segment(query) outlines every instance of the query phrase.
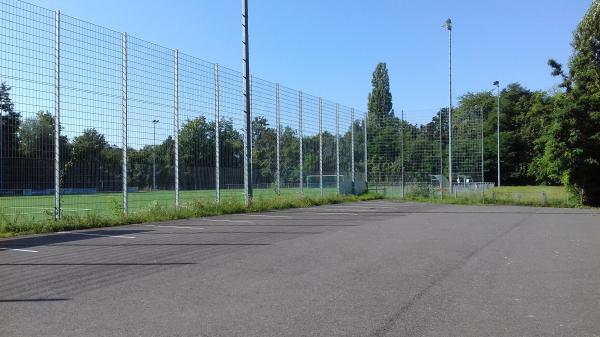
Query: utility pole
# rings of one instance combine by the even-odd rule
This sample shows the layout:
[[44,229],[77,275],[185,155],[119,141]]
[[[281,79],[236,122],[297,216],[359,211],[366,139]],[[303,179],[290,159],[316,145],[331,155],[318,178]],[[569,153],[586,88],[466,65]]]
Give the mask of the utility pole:
[[245,129],[246,130],[244,146],[244,180],[245,198],[246,206],[250,206],[252,203],[253,192],[252,187],[251,154],[252,156],[251,129],[251,114],[250,79],[249,45],[248,22],[248,0],[242,0],[242,15],[243,37],[243,91],[245,103],[244,109],[246,122]]
[[448,31],[449,35],[449,107],[448,114],[449,142],[448,146],[449,150],[449,157],[448,161],[449,169],[449,192],[452,193],[453,186],[452,171],[452,22],[450,18],[445,21],[445,27]]
[[153,125],[153,181],[152,190],[155,191],[156,189],[156,126],[158,122],[159,124],[159,120],[154,120],[152,121]]
[[497,89],[497,185],[499,188],[501,184],[500,165],[500,82],[496,81],[492,83]]

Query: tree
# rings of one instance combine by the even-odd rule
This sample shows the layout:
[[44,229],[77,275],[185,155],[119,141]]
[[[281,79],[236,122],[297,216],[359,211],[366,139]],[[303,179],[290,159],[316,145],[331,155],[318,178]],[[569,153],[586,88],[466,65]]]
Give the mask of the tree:
[[109,163],[106,159],[106,151],[110,147],[104,136],[95,129],[85,129],[81,135],[74,138],[71,147],[71,152],[70,159],[65,166],[64,172],[65,178],[65,184],[73,188],[93,188],[101,190],[105,188],[105,184],[114,185],[117,181],[114,176],[118,171],[119,163]]
[[399,144],[400,134],[399,129],[400,121],[394,116],[391,91],[388,72],[386,63],[378,63],[372,77],[372,90],[368,97],[368,123],[367,127],[368,139],[368,165],[370,174],[378,176],[381,174],[386,174],[386,168],[399,159],[400,149]]
[[14,105],[10,97],[10,93],[11,88],[3,81],[0,85],[0,175],[0,195],[3,189],[10,189],[19,188],[15,185],[18,181],[17,179],[19,172],[18,159],[19,155],[19,145],[20,145],[18,133],[20,126],[20,114],[14,110]]
[[[54,187],[54,160],[55,154],[54,141],[55,119],[53,115],[46,111],[39,111],[34,117],[25,119],[19,129],[18,136],[20,143],[19,147],[20,151],[20,158],[19,162],[22,169],[16,174],[19,178],[17,182],[21,184],[20,188],[31,188],[46,189]],[[69,157],[69,145],[66,136],[61,136],[59,140],[60,152],[63,160]]]
[[544,131],[548,128],[552,121],[552,110],[554,97],[544,92],[535,92],[531,99],[530,109],[523,115],[517,116],[518,122],[521,125],[519,131],[519,136],[522,141],[522,149],[526,156],[524,160],[527,165],[527,176],[529,177],[528,184],[535,180],[538,183],[546,185],[559,185],[561,181],[549,173],[542,160],[544,152]]
[[271,183],[275,181],[276,167],[276,163],[277,129],[270,127],[266,118],[262,116],[256,116],[252,122],[252,141],[253,163],[253,177],[254,183]]
[[[535,181],[548,184],[556,184],[557,180],[553,179],[546,175],[536,159],[540,157],[543,151],[536,145],[541,135],[541,131],[547,126],[547,121],[550,115],[549,105],[552,97],[542,91],[534,92],[517,83],[510,83],[500,94],[501,113],[500,118],[500,144],[502,177],[502,185],[519,185],[530,184]],[[496,97],[489,90],[476,93],[468,93],[460,97],[459,105],[454,112],[457,117],[469,111],[477,111],[481,108],[484,114],[484,155],[485,181],[496,182],[497,148],[497,116]]]
[[573,192],[578,194],[582,203],[596,206],[600,205],[600,136],[600,1],[594,0],[584,17],[575,30],[572,43],[573,53],[569,62],[569,71],[567,75],[561,65],[552,59],[548,63],[552,67],[554,76],[561,76],[563,80],[562,86],[567,90],[555,97],[551,123],[544,136],[545,141],[543,161],[541,163],[548,167],[548,172],[558,178]]
[[299,144],[300,144],[298,131],[293,129],[289,125],[282,129],[280,141],[281,151],[280,149],[281,163],[280,165],[281,169],[280,174],[282,187],[287,185],[285,184],[298,184],[299,180]]
[[371,82],[372,84],[372,90],[368,97],[368,109],[370,124],[370,126],[376,128],[386,121],[388,118],[392,116],[392,96],[390,90],[390,85],[388,72],[386,63],[378,63],[374,72],[373,73]]
[[[208,122],[204,116],[202,116],[186,121],[181,129],[179,136],[180,182],[182,189],[194,189],[211,188],[215,186],[215,137],[216,135],[214,122]],[[220,124],[221,130],[221,146],[226,136],[223,134],[224,124],[222,120]]]

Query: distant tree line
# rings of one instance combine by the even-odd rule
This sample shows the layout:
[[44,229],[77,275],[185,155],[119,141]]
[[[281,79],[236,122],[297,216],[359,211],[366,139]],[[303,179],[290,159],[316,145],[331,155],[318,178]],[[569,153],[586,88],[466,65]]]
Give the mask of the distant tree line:
[[[0,154],[0,189],[5,194],[10,192],[21,193],[23,189],[44,190],[52,189],[54,185],[54,134],[55,120],[53,114],[42,110],[30,118],[23,118],[16,110],[10,96],[10,87],[5,83],[0,84],[0,106],[2,113],[0,120],[1,143]],[[61,188],[92,189],[99,191],[118,191],[122,189],[122,147],[109,143],[104,135],[94,128],[87,128],[71,139],[61,133],[60,141],[60,174]],[[215,187],[215,175],[216,157],[215,153],[216,123],[201,116],[184,121],[179,132],[179,156],[180,188],[185,189],[210,189]],[[138,149],[128,148],[128,185],[143,190],[153,187],[153,162],[156,161],[156,184],[158,189],[174,189],[174,172],[175,140],[170,136],[155,145],[146,145]],[[252,122],[253,160],[254,184],[273,184],[276,179],[276,147],[277,127],[262,116],[256,116]],[[239,187],[243,185],[243,133],[234,127],[232,120],[222,119],[219,124],[221,181],[223,187]],[[281,180],[282,184],[298,184],[300,179],[299,156],[299,131],[288,126],[282,126],[280,140]],[[319,174],[319,135],[305,135],[303,137],[303,165],[304,175]],[[323,132],[323,173],[335,175],[336,167],[335,135],[330,132]],[[340,136],[340,165],[343,175],[348,176],[351,157],[350,153],[351,131],[349,126]],[[355,143],[362,140],[361,123],[355,122]],[[363,152],[356,150],[357,156]]]
[[[600,2],[595,0],[575,30],[572,43],[573,53],[569,61],[568,70],[554,60],[549,61],[553,76],[561,77],[561,84],[555,92],[529,90],[517,83],[508,84],[500,93],[500,122],[501,184],[507,185],[547,184],[552,185],[562,184],[584,204],[600,206]],[[413,135],[416,141],[404,142],[405,166],[422,168],[413,179],[422,180],[439,168],[439,160],[421,156],[428,153],[440,153],[434,149],[440,130],[438,116],[425,125],[411,125],[399,119],[392,108],[392,98],[389,92],[389,80],[385,63],[380,63],[374,70],[372,83],[373,89],[369,96],[369,166],[373,175],[398,175],[401,150],[400,123],[404,123],[403,128]],[[490,91],[463,94],[453,112],[453,118],[460,121],[468,113],[482,109],[484,117],[484,157],[485,181],[496,182],[496,134],[496,96]],[[447,122],[442,121],[442,137],[447,140]],[[460,127],[453,123],[453,132]],[[443,169],[447,175],[447,162]],[[453,148],[453,153],[461,151]]]

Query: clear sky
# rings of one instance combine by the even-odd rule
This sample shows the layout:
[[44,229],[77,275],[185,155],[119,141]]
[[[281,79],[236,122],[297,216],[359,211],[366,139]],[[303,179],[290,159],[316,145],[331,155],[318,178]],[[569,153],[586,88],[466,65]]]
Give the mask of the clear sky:
[[[494,79],[502,83],[519,82],[531,89],[551,89],[558,80],[551,77],[546,61],[551,57],[566,63],[571,52],[570,44],[572,32],[592,0],[469,0],[455,1],[399,0],[363,1],[315,0],[293,1],[271,0],[250,0],[251,68],[255,76],[364,110],[366,106],[372,72],[377,62],[388,62],[395,110],[434,110],[448,104],[448,59],[447,32],[441,27],[446,18],[451,17],[454,23],[453,40],[454,93],[456,97],[467,92],[491,89]],[[171,1],[111,0],[30,0],[34,4],[61,11],[65,14],[119,31],[171,48],[179,48],[182,52],[241,71],[241,0],[175,0]]]

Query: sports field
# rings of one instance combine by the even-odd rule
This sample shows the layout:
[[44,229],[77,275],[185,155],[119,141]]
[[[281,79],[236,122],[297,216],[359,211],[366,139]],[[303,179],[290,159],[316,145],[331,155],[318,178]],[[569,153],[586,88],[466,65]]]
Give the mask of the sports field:
[[[61,197],[62,214],[66,216],[73,215],[82,215],[88,213],[92,213],[103,216],[111,216],[121,214],[123,209],[122,192],[82,195],[65,195]],[[0,197],[0,215],[11,218],[17,218],[22,221],[35,220],[52,217],[54,210],[54,196],[50,195],[43,196],[20,196]],[[133,213],[158,205],[165,207],[175,206],[175,194],[174,190],[164,191],[141,192],[129,193],[128,199],[129,211]],[[180,203],[185,204],[196,202],[211,202],[215,200],[215,190],[195,190],[191,191],[180,191]],[[220,193],[221,199],[225,201],[236,200],[240,201],[244,200],[244,189],[222,189]],[[254,199],[275,197],[277,195],[275,189],[254,189]],[[282,188],[280,195],[284,197],[301,196],[299,188]],[[321,194],[319,188],[304,188],[303,194],[307,197],[317,197]],[[324,195],[336,195],[336,188],[324,188]]]

